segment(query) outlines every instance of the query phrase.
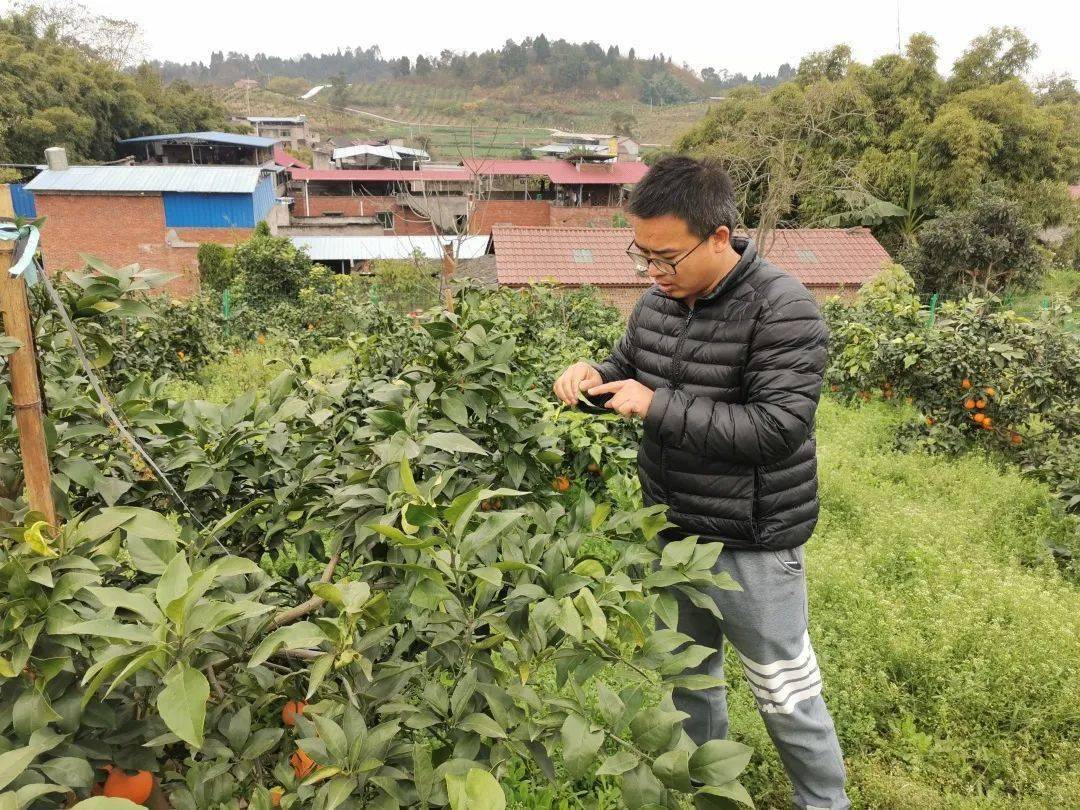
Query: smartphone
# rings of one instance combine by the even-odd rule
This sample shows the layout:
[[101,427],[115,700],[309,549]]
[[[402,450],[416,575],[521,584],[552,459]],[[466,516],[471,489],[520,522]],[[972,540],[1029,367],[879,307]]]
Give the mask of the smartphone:
[[590,397],[586,392],[580,391],[578,399],[578,407],[582,410],[588,413],[599,414],[609,414],[614,412],[605,407],[613,394],[604,394],[594,397]]

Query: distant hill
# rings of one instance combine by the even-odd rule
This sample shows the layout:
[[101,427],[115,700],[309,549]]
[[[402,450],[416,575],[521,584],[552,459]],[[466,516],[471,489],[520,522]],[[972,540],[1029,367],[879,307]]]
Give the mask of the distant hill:
[[748,76],[710,67],[699,73],[673,62],[672,55],[656,54],[640,58],[632,48],[624,54],[616,44],[605,48],[594,42],[572,43],[562,39],[551,41],[542,34],[516,42],[508,39],[501,49],[464,53],[443,49],[438,56],[420,54],[415,57],[384,58],[378,46],[347,48],[330,53],[284,58],[264,54],[212,53],[209,63],[154,62],[166,80],[183,79],[196,84],[230,85],[241,79],[253,79],[272,89],[301,93],[313,84],[330,84],[338,102],[348,103],[351,85],[387,82],[439,88],[482,95],[498,89],[529,93],[556,93],[587,97],[638,101],[655,107],[701,100],[746,83],[768,88],[793,76],[791,65],[781,65],[776,74]]

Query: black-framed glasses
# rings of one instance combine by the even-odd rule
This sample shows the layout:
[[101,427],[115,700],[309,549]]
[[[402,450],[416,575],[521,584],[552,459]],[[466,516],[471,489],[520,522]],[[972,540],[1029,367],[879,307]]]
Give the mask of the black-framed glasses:
[[636,272],[641,275],[646,275],[650,264],[654,264],[661,275],[676,275],[676,266],[714,235],[710,233],[700,241],[696,245],[674,261],[669,261],[664,259],[646,256],[634,250],[635,243],[633,240],[626,250],[627,255],[631,258]]

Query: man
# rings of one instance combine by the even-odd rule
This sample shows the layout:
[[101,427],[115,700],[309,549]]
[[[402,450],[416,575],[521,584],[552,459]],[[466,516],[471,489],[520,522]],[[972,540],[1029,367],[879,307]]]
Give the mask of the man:
[[[608,396],[607,408],[645,420],[638,462],[644,502],[666,504],[668,520],[678,528],[665,531],[664,542],[690,535],[726,544],[714,571],[728,571],[744,590],[711,590],[722,620],[678,593],[679,631],[718,651],[695,670],[722,678],[724,638],[736,649],[767,728],[794,787],[795,804],[801,808],[848,808],[843,760],[832,721],[821,695],[821,677],[807,631],[807,596],[802,552],[818,517],[814,420],[827,354],[827,331],[812,296],[799,281],[759,257],[751,239],[732,235],[737,219],[730,178],[715,163],[671,156],[658,162],[635,188],[628,208],[635,239],[628,250],[638,270],[656,282],[635,305],[626,331],[609,359],[599,364],[575,363],[560,376],[553,389],[564,403],[577,404],[579,391]],[[674,690],[675,706],[688,714],[685,730],[697,744],[727,736],[728,726],[725,688],[696,691]]]

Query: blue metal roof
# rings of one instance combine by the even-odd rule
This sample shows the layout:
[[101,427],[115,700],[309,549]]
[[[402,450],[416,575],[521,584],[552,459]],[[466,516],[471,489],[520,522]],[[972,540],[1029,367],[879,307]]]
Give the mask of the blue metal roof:
[[163,141],[220,143],[230,145],[269,148],[275,144],[276,140],[272,138],[214,131],[202,131],[198,132],[163,134],[134,137],[122,140],[119,143],[139,143]]
[[177,165],[107,166],[73,166],[61,171],[46,169],[25,185],[30,192],[85,192],[89,193],[130,192],[240,193],[251,195],[264,171],[259,167],[235,166],[199,166],[181,164]]

